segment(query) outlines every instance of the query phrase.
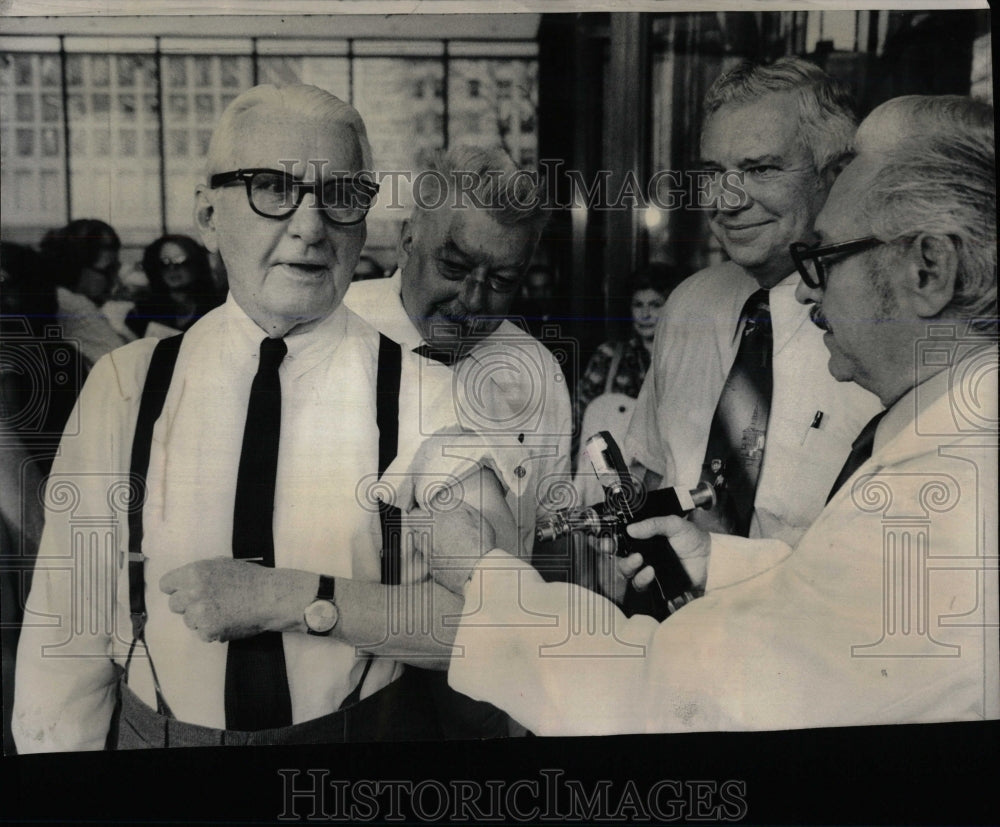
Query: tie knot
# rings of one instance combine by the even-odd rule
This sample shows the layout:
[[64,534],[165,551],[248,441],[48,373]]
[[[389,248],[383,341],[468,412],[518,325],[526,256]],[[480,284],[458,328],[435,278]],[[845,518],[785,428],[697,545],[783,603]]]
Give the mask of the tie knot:
[[262,340],[260,347],[260,363],[259,370],[276,370],[280,365],[287,352],[287,346],[283,338],[271,338],[269,337]]
[[751,335],[764,327],[770,328],[771,318],[769,304],[769,294],[767,290],[762,288],[754,292],[745,302],[740,319],[745,323],[743,336]]
[[875,415],[865,426],[852,444],[852,450],[857,451],[867,451],[869,458],[871,455],[876,431],[880,422],[887,412],[888,408]]

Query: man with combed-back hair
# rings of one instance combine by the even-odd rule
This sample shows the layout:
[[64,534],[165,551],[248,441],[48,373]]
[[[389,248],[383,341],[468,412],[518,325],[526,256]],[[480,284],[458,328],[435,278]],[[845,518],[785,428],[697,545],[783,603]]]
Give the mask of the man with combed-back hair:
[[[412,465],[414,471],[458,474],[483,457],[483,445],[490,448],[487,462],[502,484],[505,503],[515,521],[519,557],[532,558],[535,520],[549,515],[557,500],[549,493],[565,489],[570,477],[571,409],[563,371],[548,348],[506,317],[519,291],[546,219],[536,174],[518,169],[503,149],[459,146],[438,153],[414,179],[415,208],[403,224],[397,249],[399,269],[391,278],[352,283],[344,303],[420,361],[419,382],[401,388],[401,406],[413,414],[401,416],[401,442],[414,442],[437,430],[435,438],[425,439]],[[459,738],[502,734],[506,723],[488,712],[466,708],[467,698],[447,692],[443,673],[424,675],[438,698],[446,734]],[[406,487],[409,477],[395,478]]]
[[[770,65],[743,63],[720,76],[705,95],[700,167],[719,178],[708,220],[729,260],[696,273],[674,291],[661,313],[653,348],[653,357],[625,440],[624,453],[633,459],[635,472],[651,488],[672,485],[693,486],[699,479],[715,481],[712,464],[726,468],[717,509],[697,512],[692,518],[711,530],[795,542],[817,516],[843,457],[859,428],[877,408],[877,399],[857,386],[838,386],[827,373],[822,339],[793,295],[797,279],[787,245],[811,239],[815,219],[838,173],[850,158],[855,121],[846,90],[815,65],[798,58],[783,58]],[[745,335],[763,306],[771,339],[766,349],[766,381],[774,383],[761,411],[721,424],[723,404],[733,391],[732,378]],[[731,508],[744,464],[748,468],[742,509]]]
[[[864,387],[885,407],[864,426],[849,450],[822,511],[794,548],[778,540],[750,540],[704,531],[680,517],[658,517],[628,527],[632,537],[667,536],[704,594],[658,624],[649,617],[614,614],[613,638],[640,653],[633,658],[539,657],[542,651],[560,651],[578,606],[593,606],[596,617],[613,608],[581,592],[549,585],[498,549],[475,566],[467,593],[476,610],[460,628],[448,680],[454,688],[498,705],[543,735],[778,729],[1000,719],[1000,653],[998,649],[997,376],[996,168],[992,106],[960,96],[911,96],[891,100],[875,109],[858,128],[855,158],[840,175],[815,223],[815,241],[794,243],[789,249],[800,280],[795,293],[823,335],[832,377]],[[507,622],[514,599],[522,611],[556,618],[550,627],[518,627]],[[621,572],[639,588],[649,585],[651,572],[636,553],[622,562]],[[452,531],[454,554],[462,555],[462,512],[439,516],[438,532]]]
[[562,370],[550,351],[517,325],[507,320],[547,218],[535,176],[517,168],[503,149],[459,146],[437,154],[415,180],[416,205],[410,218],[403,223],[397,249],[399,269],[392,278],[351,284],[344,303],[406,349],[430,356],[431,361],[422,363],[425,377],[442,372],[450,362],[457,399],[450,405],[455,423],[485,436],[510,437],[539,449],[535,463],[521,468],[526,475],[508,482],[508,502],[518,522],[522,554],[530,555],[536,516],[547,512],[546,485],[569,477],[569,444],[572,426],[568,394]]

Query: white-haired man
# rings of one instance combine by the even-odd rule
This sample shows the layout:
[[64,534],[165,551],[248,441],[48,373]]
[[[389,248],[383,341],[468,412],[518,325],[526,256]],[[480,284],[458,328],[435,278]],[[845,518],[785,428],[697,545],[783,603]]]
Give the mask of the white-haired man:
[[[555,357],[531,335],[507,320],[547,218],[535,178],[526,171],[519,170],[503,150],[461,146],[439,154],[417,177],[417,202],[411,217],[403,223],[397,250],[399,270],[392,278],[351,284],[344,303],[384,334],[401,343],[405,349],[428,355],[432,361],[422,364],[422,385],[409,390],[424,397],[419,418],[413,418],[408,427],[430,433],[429,421],[442,428],[449,423],[488,439],[512,440],[532,450],[531,462],[517,462],[499,473],[505,484],[508,505],[518,524],[521,555],[531,556],[536,518],[549,514],[548,486],[569,479],[572,418],[565,378]],[[432,380],[443,374],[447,392],[438,399],[428,398]]]
[[768,66],[743,63],[718,78],[707,93],[701,140],[701,167],[720,178],[709,215],[711,228],[730,260],[695,274],[674,291],[660,315],[650,368],[636,405],[623,450],[640,466],[637,471],[649,488],[671,485],[693,486],[700,478],[715,483],[723,470],[717,508],[692,517],[713,530],[755,537],[774,537],[793,544],[814,520],[854,435],[877,409],[876,397],[855,386],[840,386],[827,374],[822,339],[793,295],[797,281],[788,244],[810,240],[815,219],[838,172],[849,158],[855,123],[846,91],[818,67],[798,58],[784,58]]
[[[853,381],[875,394],[885,407],[856,439],[823,510],[796,546],[708,533],[678,517],[655,518],[628,528],[633,537],[667,535],[697,582],[706,583],[706,593],[658,624],[643,615],[627,619],[593,594],[546,584],[511,556],[495,549],[478,563],[466,591],[478,610],[460,627],[448,679],[454,688],[497,704],[543,735],[765,729],[980,720],[1000,718],[997,624],[997,506],[996,181],[992,107],[967,98],[914,96],[890,100],[871,113],[857,131],[857,155],[837,181],[816,224],[819,242],[792,246],[802,283],[797,292],[824,333],[831,373],[840,381]],[[613,614],[613,640],[621,657],[609,662],[595,647],[574,647],[573,622],[581,608]],[[440,516],[441,551],[461,546],[465,520]],[[640,586],[651,573],[634,554],[622,568]],[[529,617],[557,618],[544,626],[524,624]]]
[[[557,359],[544,345],[506,318],[520,289],[547,217],[535,176],[517,168],[503,149],[460,146],[438,153],[415,179],[415,208],[402,226],[397,251],[399,269],[392,278],[353,283],[344,303],[381,332],[419,357],[419,382],[403,383],[401,390],[400,442],[423,443],[412,469],[442,479],[463,476],[484,458],[502,483],[505,503],[516,523],[519,555],[531,559],[536,519],[551,515],[550,489],[558,491],[570,478],[571,409],[565,379]],[[423,674],[438,703],[444,735],[455,737],[484,737],[507,733],[508,722],[494,710],[469,705],[467,698],[447,690],[444,672]],[[383,478],[387,484],[409,489],[414,478],[405,474]],[[554,552],[549,565],[565,564],[565,559]]]
[[[354,108],[314,86],[256,87],[240,95],[225,111],[209,146],[206,180],[197,187],[195,217],[204,242],[227,265],[230,293],[225,305],[200,320],[181,338],[139,341],[108,355],[96,366],[79,399],[80,433],[65,435],[49,482],[47,520],[19,650],[13,730],[21,752],[260,743],[286,743],[433,737],[432,714],[421,693],[406,694],[402,656],[436,646],[433,633],[412,635],[383,656],[359,655],[355,645],[386,643],[388,586],[380,585],[384,539],[378,508],[357,493],[363,479],[376,479],[393,458],[400,351],[341,304],[366,238],[365,217],[376,188],[368,176],[372,163],[364,125]],[[270,609],[284,598],[295,603],[291,622],[272,628]]]

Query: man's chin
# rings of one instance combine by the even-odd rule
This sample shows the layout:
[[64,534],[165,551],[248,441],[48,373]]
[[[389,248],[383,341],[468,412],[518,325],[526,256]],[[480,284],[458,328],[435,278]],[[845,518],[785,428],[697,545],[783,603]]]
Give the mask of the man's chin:
[[827,347],[830,352],[830,356],[828,362],[828,370],[832,377],[839,382],[849,382],[854,381],[854,374],[853,367],[836,346],[831,333],[826,333],[823,338]]

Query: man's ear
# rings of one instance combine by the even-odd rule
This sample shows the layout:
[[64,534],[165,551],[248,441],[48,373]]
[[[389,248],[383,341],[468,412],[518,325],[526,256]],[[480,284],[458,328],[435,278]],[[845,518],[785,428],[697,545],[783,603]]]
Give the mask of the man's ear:
[[405,219],[401,227],[399,239],[397,245],[397,266],[400,271],[404,269],[411,253],[413,241],[413,233],[414,223],[412,219]]
[[214,219],[214,206],[211,199],[209,188],[204,184],[200,184],[196,187],[194,215],[195,224],[204,245],[210,252],[218,252],[217,234]]
[[912,242],[908,254],[903,288],[909,296],[913,308],[919,317],[930,318],[939,315],[951,302],[955,293],[958,265],[958,253],[954,240],[947,236],[921,233]]

